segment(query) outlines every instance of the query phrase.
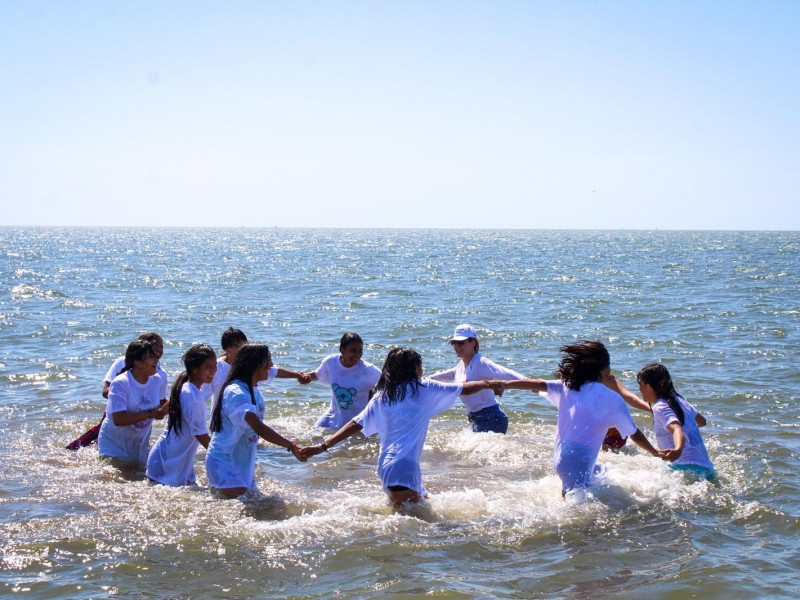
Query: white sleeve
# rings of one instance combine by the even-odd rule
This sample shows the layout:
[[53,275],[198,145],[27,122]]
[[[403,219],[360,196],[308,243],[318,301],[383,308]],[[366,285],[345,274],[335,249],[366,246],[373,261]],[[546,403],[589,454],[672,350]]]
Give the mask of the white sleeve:
[[381,401],[383,395],[380,394],[373,397],[362,411],[351,420],[361,426],[362,426],[362,433],[366,436],[370,436],[377,433],[378,417],[377,413],[378,409],[377,403]]
[[130,391],[128,383],[125,378],[113,379],[109,390],[108,405],[107,411],[109,416],[115,413],[129,410],[129,402]]
[[107,372],[105,376],[104,382],[112,383],[116,377],[120,372],[124,366],[125,362],[124,357],[120,357],[114,361]]
[[253,402],[247,390],[239,391],[235,391],[230,388],[226,388],[223,398],[223,407],[232,423],[240,427],[249,426],[246,421],[246,417],[247,413],[253,413],[258,415],[257,406]]
[[479,379],[521,380],[526,378],[524,376],[517,372],[499,365],[488,359],[484,358],[481,363],[480,375]]
[[552,381],[546,381],[547,388],[545,392],[540,392],[540,395],[544,397],[552,403],[557,409],[559,406],[564,393],[564,383],[560,380],[554,380]]
[[[206,419],[205,400],[199,401],[193,395],[189,393],[187,398],[188,402],[182,403],[184,410],[182,414],[183,424],[184,427],[188,426],[188,431],[194,436],[208,434]],[[184,396],[184,393],[181,393],[181,400]]]
[[432,375],[428,376],[428,380],[429,379],[442,382],[453,382],[455,379],[456,368],[452,368],[447,370],[437,372]]

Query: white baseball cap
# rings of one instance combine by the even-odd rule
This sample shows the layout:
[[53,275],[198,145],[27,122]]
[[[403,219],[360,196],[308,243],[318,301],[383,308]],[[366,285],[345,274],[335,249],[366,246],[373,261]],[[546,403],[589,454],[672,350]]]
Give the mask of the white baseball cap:
[[475,330],[471,325],[467,324],[462,324],[457,326],[453,335],[448,342],[457,341],[462,341],[471,338],[477,339],[477,334]]

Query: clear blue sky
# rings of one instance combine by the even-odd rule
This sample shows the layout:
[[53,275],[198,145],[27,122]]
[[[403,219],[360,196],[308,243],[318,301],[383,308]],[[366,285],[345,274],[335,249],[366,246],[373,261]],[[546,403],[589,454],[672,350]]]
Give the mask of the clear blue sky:
[[800,1],[432,1],[361,2],[0,0],[0,225],[616,228],[661,229],[800,229]]

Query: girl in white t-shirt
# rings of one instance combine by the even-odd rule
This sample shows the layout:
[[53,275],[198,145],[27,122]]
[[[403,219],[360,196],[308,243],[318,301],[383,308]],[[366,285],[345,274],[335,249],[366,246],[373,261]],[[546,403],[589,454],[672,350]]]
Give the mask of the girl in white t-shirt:
[[378,433],[380,440],[380,455],[378,461],[378,472],[390,502],[396,508],[407,502],[416,503],[426,496],[421,474],[420,461],[430,419],[435,415],[453,406],[460,395],[470,395],[489,388],[499,395],[501,388],[501,382],[466,382],[462,384],[439,382],[422,378],[422,363],[420,355],[410,348],[394,348],[388,354],[373,396],[363,411],[321,444],[301,449],[301,456],[308,457],[327,451],[330,447],[362,430],[366,436]]
[[661,456],[664,460],[670,461],[672,469],[692,471],[709,480],[714,480],[716,474],[702,438],[699,428],[706,425],[706,419],[695,408],[676,392],[669,372],[663,364],[651,363],[641,369],[637,375],[637,379],[642,396],[652,407],[654,429]]
[[155,482],[171,486],[178,486],[194,484],[196,480],[194,468],[195,457],[199,444],[207,449],[210,439],[206,425],[206,403],[205,394],[201,391],[204,385],[209,385],[213,379],[217,369],[217,358],[212,348],[203,344],[194,344],[182,357],[185,369],[175,380],[170,393],[168,423],[161,436],[149,453],[146,475]]
[[161,376],[157,374],[158,357],[151,343],[144,340],[136,340],[128,346],[125,356],[125,365],[121,373],[114,378],[110,386],[105,418],[101,426],[98,439],[99,455],[145,466],[148,454],[152,423],[153,419],[163,419],[168,409],[168,402],[162,402],[163,383]]
[[658,452],[636,426],[622,397],[601,382],[610,377],[610,357],[604,345],[598,341],[584,341],[563,346],[559,349],[563,354],[558,370],[559,379],[554,381],[536,380],[513,381],[505,382],[505,387],[512,389],[527,389],[541,393],[558,409],[557,431],[554,453],[554,467],[562,482],[562,495],[573,489],[590,485],[599,453],[608,429],[614,426],[622,436],[629,436],[638,445],[653,456],[658,456]]
[[360,413],[367,405],[370,395],[381,375],[381,370],[362,358],[364,342],[356,332],[347,332],[342,336],[339,346],[339,354],[328,355],[316,370],[303,376],[299,381],[304,384],[314,381],[319,381],[330,386],[331,390],[330,406],[316,422],[316,426],[321,427],[338,429]]
[[211,423],[211,439],[205,461],[209,484],[227,498],[235,498],[255,488],[255,468],[256,450],[259,436],[269,442],[285,448],[303,462],[307,458],[300,456],[300,448],[293,442],[274,431],[263,422],[265,408],[263,396],[258,388],[258,382],[271,380],[270,373],[273,366],[267,345],[246,343],[239,349],[228,376],[221,389],[220,398],[215,407]]

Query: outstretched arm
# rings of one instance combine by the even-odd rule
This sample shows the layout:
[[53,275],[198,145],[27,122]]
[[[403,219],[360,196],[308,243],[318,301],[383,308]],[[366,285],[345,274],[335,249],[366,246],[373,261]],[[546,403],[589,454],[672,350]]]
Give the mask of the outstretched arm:
[[300,460],[306,460],[311,457],[319,454],[323,452],[327,452],[329,448],[359,432],[364,428],[361,425],[351,420],[331,436],[322,443],[317,445],[301,448],[300,453],[303,458]]
[[650,454],[655,457],[659,457],[659,452],[655,449],[646,437],[641,431],[637,429],[635,433],[630,436],[631,440],[644,450]]
[[278,433],[265,424],[255,413],[247,412],[245,416],[245,420],[250,427],[263,439],[269,442],[284,448],[291,452],[296,457],[303,462],[307,459],[301,456],[300,451],[300,447],[293,441],[289,440]]
[[502,382],[505,389],[515,389],[526,390],[534,392],[545,392],[547,389],[546,381],[542,379],[522,379],[518,380],[503,380]]
[[625,387],[623,383],[616,376],[609,374],[602,379],[602,383],[620,395],[626,403],[635,408],[648,412],[652,412],[650,405]]

